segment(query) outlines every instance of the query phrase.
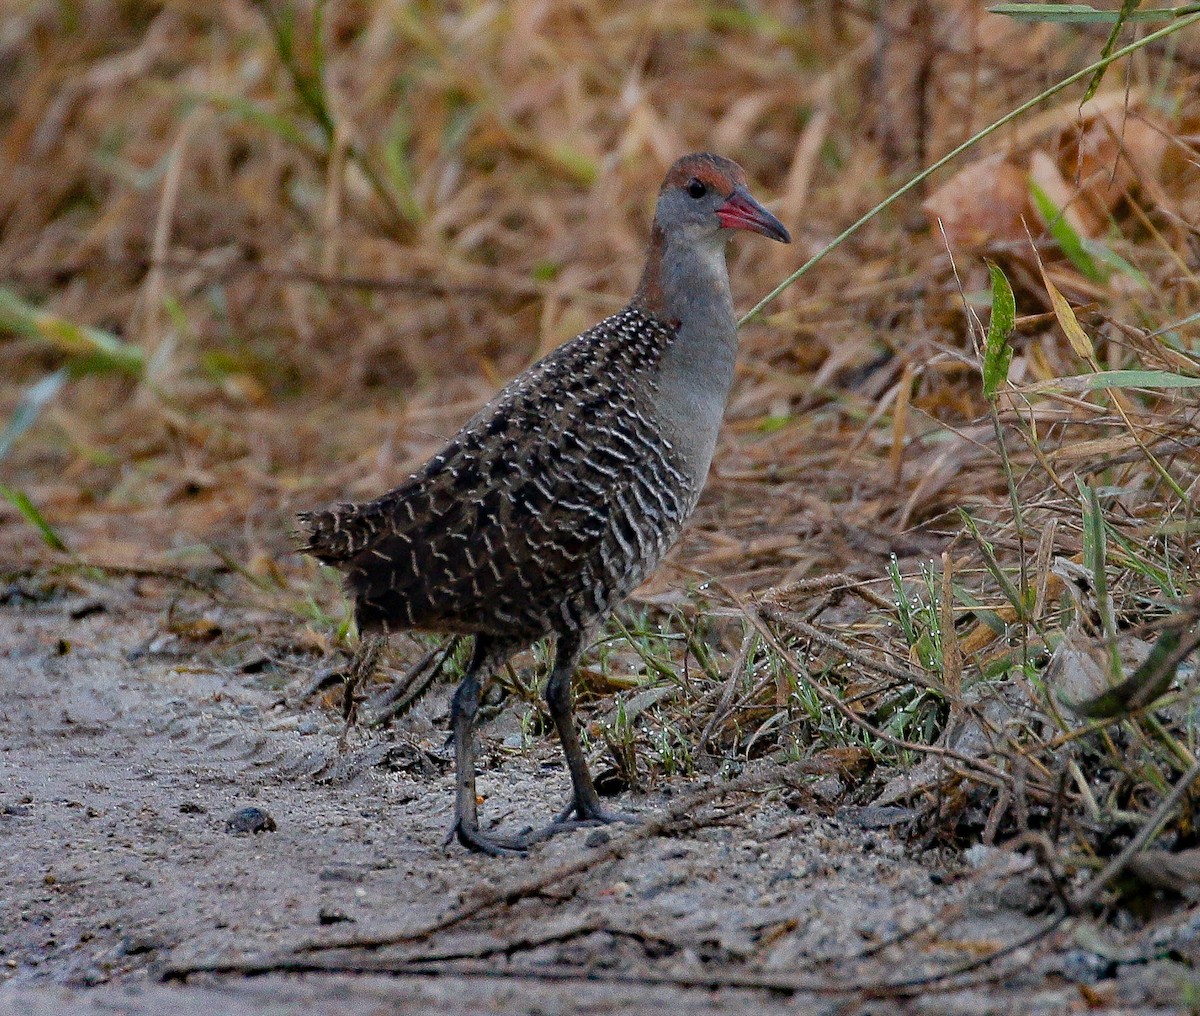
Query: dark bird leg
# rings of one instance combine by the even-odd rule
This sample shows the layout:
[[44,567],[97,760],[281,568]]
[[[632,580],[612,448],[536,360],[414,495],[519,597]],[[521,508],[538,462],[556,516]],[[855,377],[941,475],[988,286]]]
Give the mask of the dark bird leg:
[[349,730],[356,723],[359,700],[357,696],[359,687],[373,676],[377,669],[384,650],[387,644],[387,634],[373,631],[360,633],[359,644],[347,669],[344,684],[342,710],[344,725],[339,740],[339,750],[344,750]]
[[525,843],[533,843],[561,832],[589,825],[639,821],[635,816],[608,812],[602,807],[585,759],[572,713],[572,680],[585,640],[581,633],[558,636],[554,666],[545,691],[548,707],[557,729],[571,776],[573,788],[572,799],[551,824],[544,829],[525,838]]
[[384,692],[369,701],[369,714],[365,721],[370,726],[382,726],[405,715],[421,700],[441,674],[448,660],[453,656],[464,636],[455,636],[441,646],[430,650],[407,671],[403,677]]
[[521,853],[524,848],[523,841],[484,834],[479,827],[476,797],[475,775],[474,724],[479,705],[483,683],[511,654],[511,648],[485,635],[477,635],[465,676],[452,697],[451,724],[455,748],[457,777],[454,821],[446,842],[456,837],[465,848],[494,856],[502,856]]

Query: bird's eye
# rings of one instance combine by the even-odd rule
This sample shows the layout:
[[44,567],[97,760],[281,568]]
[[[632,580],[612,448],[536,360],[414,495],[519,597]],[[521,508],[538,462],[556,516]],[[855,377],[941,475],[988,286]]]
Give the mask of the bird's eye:
[[695,199],[699,199],[705,196],[707,189],[704,183],[693,177],[688,183],[686,187],[689,196]]

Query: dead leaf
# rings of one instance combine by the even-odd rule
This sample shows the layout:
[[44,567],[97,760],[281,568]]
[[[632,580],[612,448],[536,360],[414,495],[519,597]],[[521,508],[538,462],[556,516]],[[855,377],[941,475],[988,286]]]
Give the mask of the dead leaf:
[[1099,110],[1074,130],[1065,131],[1061,138],[1058,165],[1064,175],[1077,181],[1082,195],[1096,215],[1101,218],[1115,207],[1128,191],[1142,181],[1158,182],[1168,146],[1168,132],[1166,126],[1142,110]]
[[1023,217],[1028,203],[1028,191],[1024,172],[1002,153],[974,162],[957,173],[927,197],[922,206],[936,234],[939,222],[952,251],[975,250],[994,244],[1018,241],[1024,237]]
[[1041,273],[1043,282],[1046,287],[1057,320],[1076,354],[1090,363],[1094,357],[1094,350],[1090,339],[1084,331],[1068,301],[1050,279],[1043,266]]

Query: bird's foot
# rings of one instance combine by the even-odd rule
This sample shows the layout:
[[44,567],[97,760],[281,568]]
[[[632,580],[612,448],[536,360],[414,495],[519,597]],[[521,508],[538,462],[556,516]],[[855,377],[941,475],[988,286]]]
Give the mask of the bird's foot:
[[598,800],[582,801],[573,794],[564,807],[555,818],[553,824],[572,822],[578,827],[584,825],[601,825],[617,823],[640,824],[642,819],[635,815],[624,812],[609,812],[602,807]]
[[457,838],[461,845],[473,852],[482,853],[494,857],[519,856],[525,854],[528,844],[525,837],[510,837],[486,834],[479,828],[477,823],[467,822],[458,816],[448,834],[443,845],[447,845]]
[[587,805],[579,803],[573,796],[568,803],[549,824],[542,829],[522,836],[519,841],[526,846],[546,840],[561,833],[615,823],[640,824],[642,819],[635,815],[623,812],[608,812],[596,803]]

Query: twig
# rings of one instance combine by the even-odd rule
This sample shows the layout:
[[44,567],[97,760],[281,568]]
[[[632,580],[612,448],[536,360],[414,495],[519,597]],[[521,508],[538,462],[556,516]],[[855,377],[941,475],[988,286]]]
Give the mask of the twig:
[[723,687],[718,701],[698,741],[697,750],[703,753],[715,731],[727,714],[735,691],[751,653],[756,636],[755,631],[746,631],[738,656]]
[[412,977],[467,977],[556,981],[592,981],[638,985],[664,985],[684,989],[718,990],[724,988],[765,991],[779,994],[862,995],[875,998],[905,996],[939,987],[954,991],[994,981],[996,974],[964,984],[961,975],[986,967],[1052,933],[1067,919],[1064,914],[1046,926],[988,954],[945,971],[891,982],[843,982],[713,963],[696,972],[639,971],[633,972],[607,968],[508,964],[499,967],[480,960],[456,961],[384,957],[369,954],[350,957],[292,956],[191,967],[169,967],[160,974],[167,981],[185,981],[193,973],[232,974],[255,976],[279,973],[378,974]]

